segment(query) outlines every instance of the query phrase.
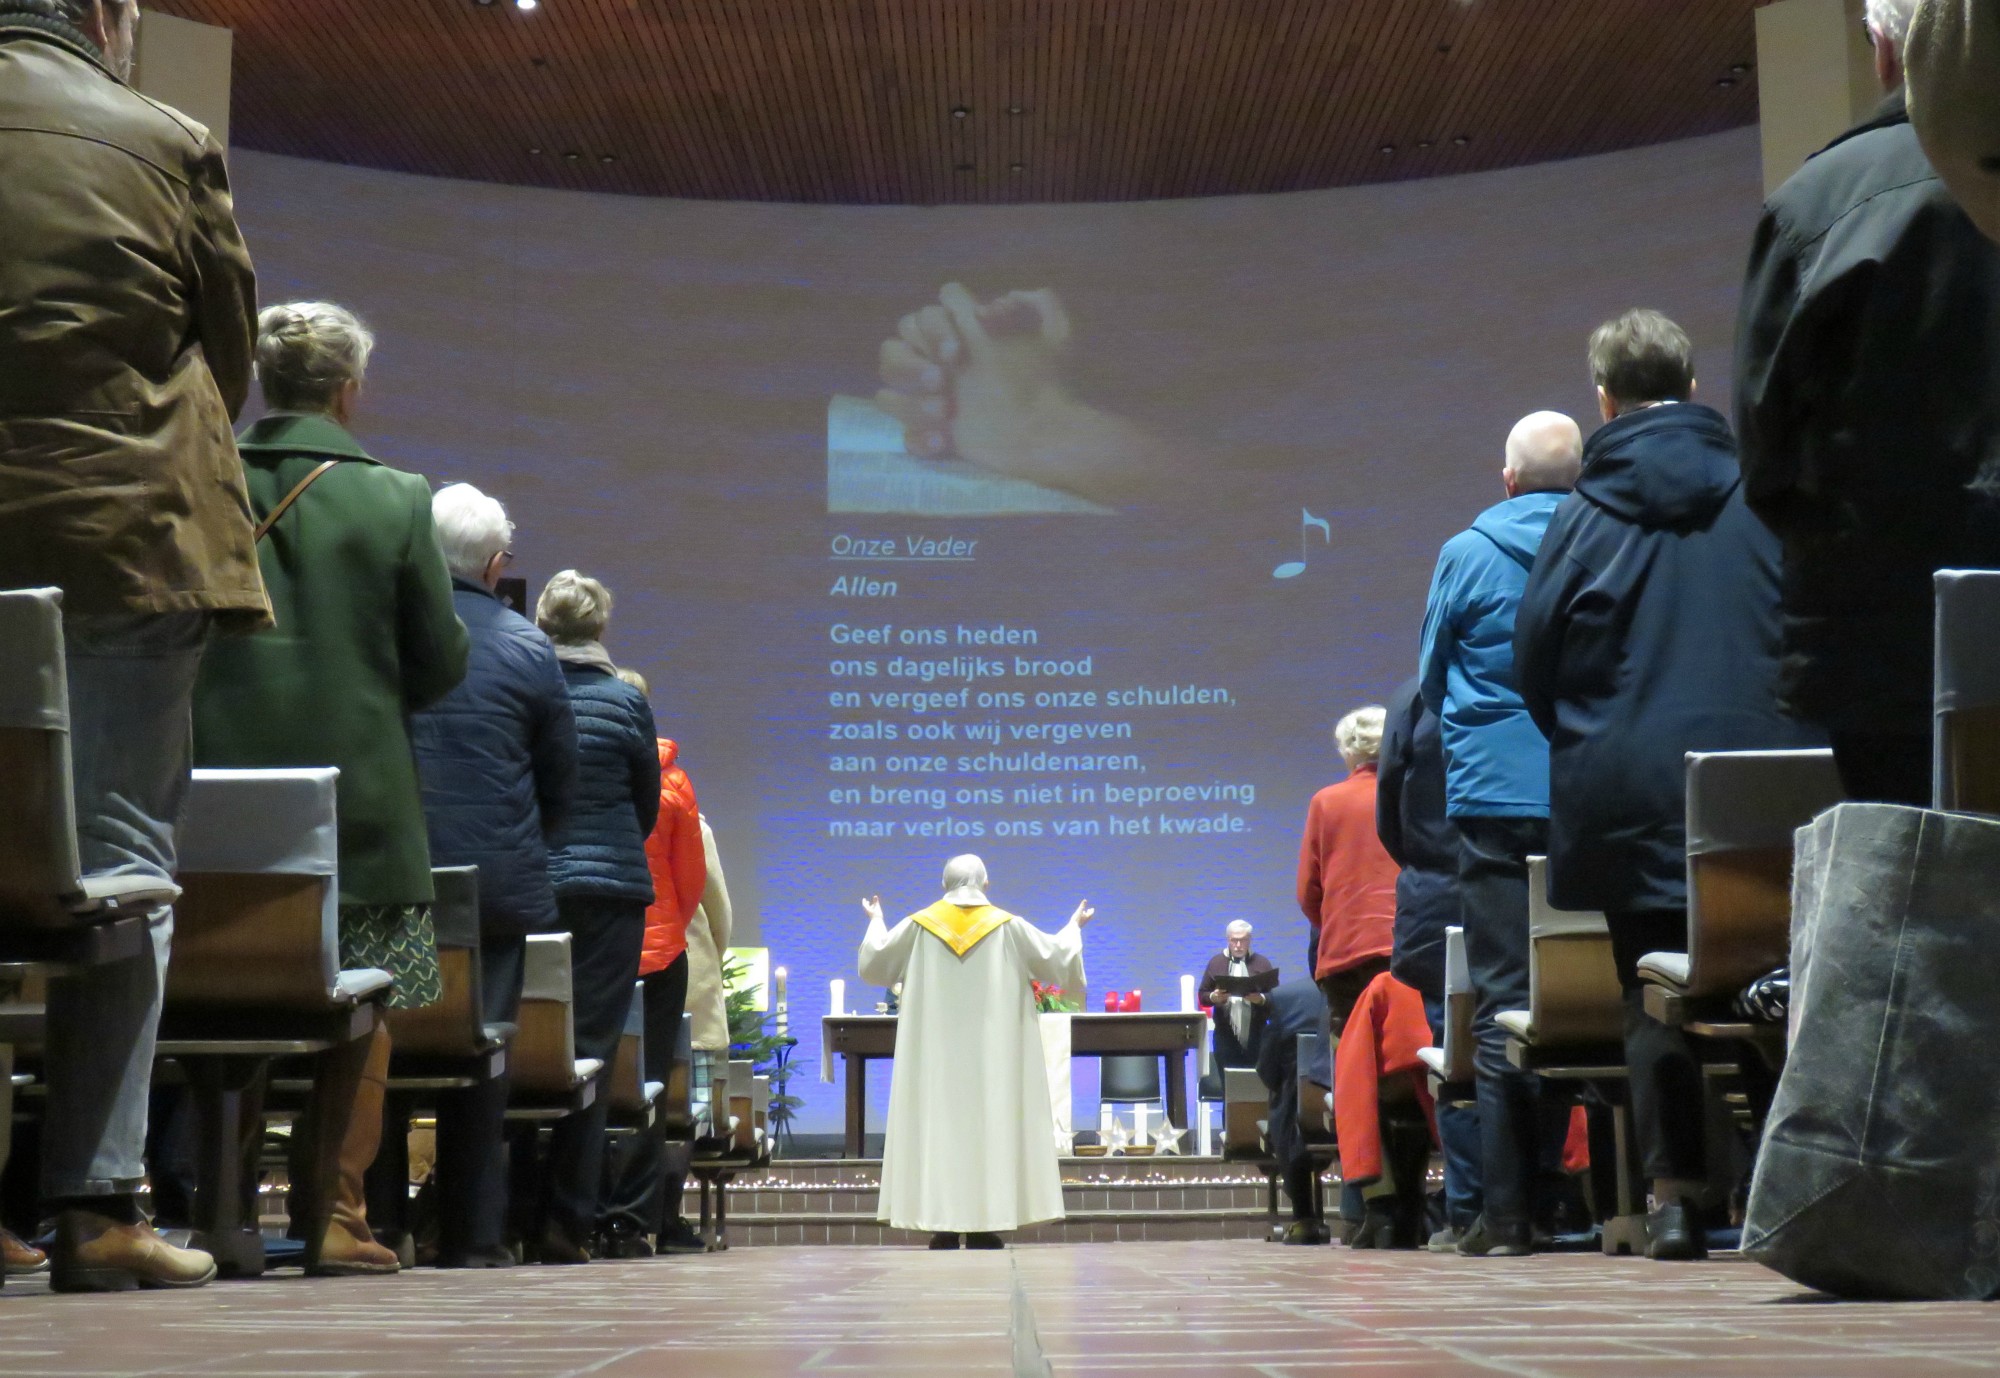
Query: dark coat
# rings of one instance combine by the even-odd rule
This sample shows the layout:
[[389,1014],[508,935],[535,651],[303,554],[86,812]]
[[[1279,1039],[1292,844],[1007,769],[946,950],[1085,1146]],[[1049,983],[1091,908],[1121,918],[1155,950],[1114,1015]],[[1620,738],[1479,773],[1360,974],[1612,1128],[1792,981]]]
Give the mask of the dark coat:
[[109,71],[91,41],[65,23],[0,9],[0,588],[59,585],[71,614],[216,612],[228,628],[253,629],[270,621],[252,540],[253,519],[230,427],[247,396],[255,329],[255,276],[232,210],[223,153],[202,125],[133,90]]
[[1551,522],[1517,620],[1516,669],[1524,700],[1551,747],[1550,900],[1556,907],[1575,910],[1670,911],[1685,906],[1685,753],[1813,745],[1815,733],[1781,713],[1774,694],[1779,641],[1778,543],[1743,503],[1734,447],[1726,419],[1703,405],[1671,403],[1626,413],[1590,436],[1577,489]]
[[[1198,1000],[1213,1007],[1214,1027],[1213,1047],[1216,1065],[1225,1068],[1253,1068],[1257,1065],[1269,1001],[1246,1003],[1249,1015],[1247,1040],[1238,1041],[1231,1017],[1233,1006],[1210,1001],[1216,982],[1229,974],[1230,959],[1226,950],[1209,959],[1197,989]],[[1252,952],[1245,961],[1250,976],[1268,976],[1275,983],[1278,970],[1268,959]]]
[[1400,688],[1388,703],[1379,766],[1376,827],[1384,848],[1401,868],[1396,886],[1396,912],[1391,969],[1396,978],[1432,1000],[1443,1000],[1445,972],[1445,929],[1460,922],[1457,834],[1447,815],[1445,765],[1439,719],[1422,700],[1419,680],[1412,679]]
[[1945,566],[2000,566],[2000,248],[1984,237],[1939,182],[1921,150],[1898,95],[1875,116],[1810,159],[1768,201],[1754,242],[1740,308],[1735,392],[1746,498],[1784,544],[1784,700],[1799,714],[1833,728],[1929,732],[1932,708],[1933,571]]
[[257,548],[277,621],[275,628],[212,645],[204,657],[194,703],[195,763],[213,767],[337,766],[340,902],[374,905],[428,903],[433,897],[425,822],[406,716],[438,701],[464,677],[468,637],[453,608],[451,584],[432,522],[430,489],[421,476],[388,468],[371,457],[330,417],[279,412],[257,421],[240,440],[253,510],[261,517],[324,459],[344,460],[300,496]]
[[559,928],[545,840],[562,822],[577,788],[577,732],[567,686],[549,639],[480,584],[453,577],[453,601],[472,645],[465,679],[443,699],[411,720],[412,742],[418,764],[433,865],[478,865],[482,932],[501,938]]
[[582,895],[638,900],[642,907],[654,903],[655,893],[644,845],[658,818],[661,778],[654,719],[646,698],[605,667],[565,661],[561,667],[575,717],[578,742],[578,781],[574,804],[565,823],[551,835],[549,865],[555,891],[559,896]]

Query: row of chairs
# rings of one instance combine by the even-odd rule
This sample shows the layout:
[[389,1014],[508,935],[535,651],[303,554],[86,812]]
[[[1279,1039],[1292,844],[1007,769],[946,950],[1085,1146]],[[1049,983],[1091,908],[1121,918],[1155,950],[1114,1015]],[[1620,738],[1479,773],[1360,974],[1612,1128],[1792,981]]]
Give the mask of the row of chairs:
[[[176,904],[176,928],[158,1047],[163,1079],[185,1078],[196,1108],[195,1239],[228,1275],[256,1275],[266,1264],[249,1179],[262,1126],[245,1123],[255,1104],[276,1112],[311,1086],[312,1059],[389,1021],[395,1050],[390,1079],[399,1123],[434,1106],[436,1093],[510,1073],[510,1117],[552,1120],[585,1108],[597,1090],[599,1064],[575,1057],[568,935],[531,936],[518,1027],[482,1021],[476,869],[440,870],[435,912],[445,996],[422,1010],[389,1011],[389,974],[339,969],[335,770],[196,771],[178,837],[179,885],[132,877],[84,877],[78,856],[58,591],[0,591],[0,776],[10,783],[0,794],[0,981],[15,991],[0,1012],[0,1168],[5,1165],[17,1103],[36,1099],[47,981],[77,967],[137,957],[147,947],[146,915],[164,902]],[[634,1009],[610,1078],[615,1123],[623,1133],[645,1129],[664,1114],[667,1132],[697,1139],[688,1097],[687,1020],[683,1021],[675,1075],[664,1086],[644,1081],[643,1013]],[[694,1153],[705,1186],[769,1158],[756,1078],[734,1065],[715,1090],[719,1116]],[[711,1241],[721,1244],[721,1208]],[[404,1142],[391,1124],[387,1143]]]

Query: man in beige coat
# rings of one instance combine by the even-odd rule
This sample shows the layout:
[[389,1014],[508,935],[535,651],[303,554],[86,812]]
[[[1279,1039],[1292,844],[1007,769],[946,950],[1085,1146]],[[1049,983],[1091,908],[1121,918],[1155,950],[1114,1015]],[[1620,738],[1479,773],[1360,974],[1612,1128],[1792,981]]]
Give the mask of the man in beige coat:
[[[0,0],[0,405],[0,588],[57,586],[62,590],[78,834],[85,871],[172,878],[175,821],[190,771],[189,704],[202,649],[211,633],[268,624],[244,479],[229,427],[247,392],[255,325],[253,272],[232,212],[222,152],[202,126],[128,87],[137,15],[134,0]],[[169,1247],[140,1218],[133,1194],[142,1180],[147,1101],[173,913],[165,906],[151,916],[151,952],[52,981],[48,1001],[43,1193],[58,1216],[51,1282],[62,1291],[199,1286],[215,1274],[208,1254]]]

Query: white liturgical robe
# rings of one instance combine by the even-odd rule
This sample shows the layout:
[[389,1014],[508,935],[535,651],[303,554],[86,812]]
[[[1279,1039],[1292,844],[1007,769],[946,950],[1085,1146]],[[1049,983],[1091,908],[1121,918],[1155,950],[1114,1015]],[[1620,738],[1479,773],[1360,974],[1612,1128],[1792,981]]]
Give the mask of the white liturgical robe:
[[903,983],[882,1170],[879,1218],[896,1227],[933,1233],[1001,1232],[1064,1216],[1047,1073],[1030,979],[1082,994],[1082,932],[1073,922],[1052,936],[1011,915],[988,930],[983,922],[956,925],[962,953],[919,920],[934,915],[975,920],[985,906],[940,904],[891,928],[872,919],[858,955],[860,976],[871,985]]

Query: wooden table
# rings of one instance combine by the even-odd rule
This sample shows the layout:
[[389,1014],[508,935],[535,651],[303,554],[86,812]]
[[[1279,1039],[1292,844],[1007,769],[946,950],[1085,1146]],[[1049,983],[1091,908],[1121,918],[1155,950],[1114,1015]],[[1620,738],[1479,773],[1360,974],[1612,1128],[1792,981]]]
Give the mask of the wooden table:
[[[1121,1014],[1081,1012],[1071,1015],[1073,1056],[1099,1057],[1111,1055],[1157,1056],[1165,1061],[1166,1115],[1176,1127],[1187,1127],[1187,1056],[1201,1045],[1206,1019],[1201,1013],[1147,1012]],[[897,1017],[877,1014],[825,1015],[822,1032],[826,1047],[843,1058],[846,1087],[845,1157],[862,1157],[866,1111],[866,1063],[871,1060],[894,1057]]]

